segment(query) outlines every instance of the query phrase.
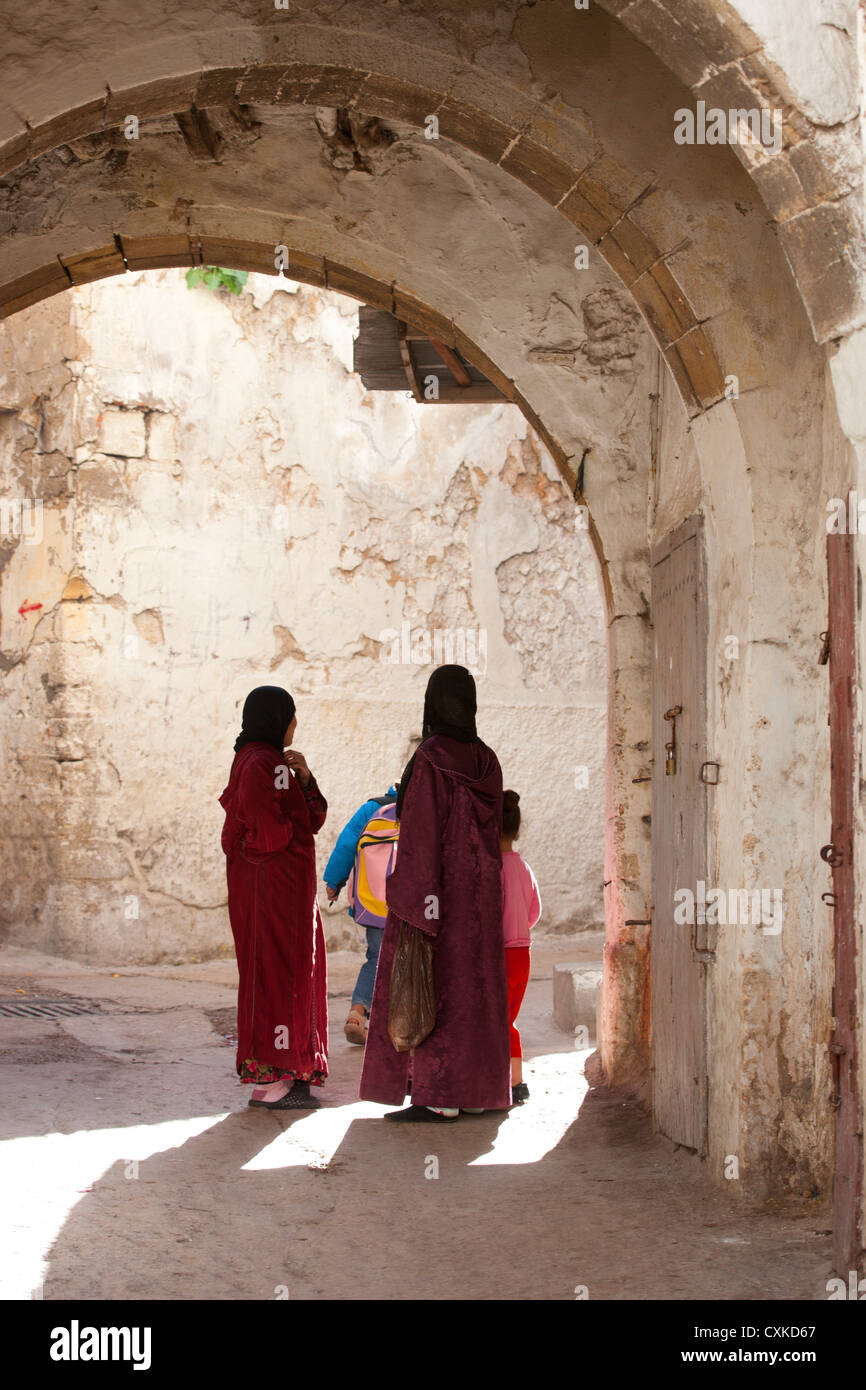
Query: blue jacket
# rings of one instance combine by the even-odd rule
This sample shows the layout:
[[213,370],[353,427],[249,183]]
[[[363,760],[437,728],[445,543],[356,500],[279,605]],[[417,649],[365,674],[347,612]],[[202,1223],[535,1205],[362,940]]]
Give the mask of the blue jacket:
[[[361,806],[351,818],[340,834],[324,871],[323,877],[326,884],[333,889],[340,890],[345,885],[353,866],[359,840],[367,823],[380,808],[380,802],[376,799],[370,799]],[[396,799],[398,790],[393,784],[388,790],[387,795]]]

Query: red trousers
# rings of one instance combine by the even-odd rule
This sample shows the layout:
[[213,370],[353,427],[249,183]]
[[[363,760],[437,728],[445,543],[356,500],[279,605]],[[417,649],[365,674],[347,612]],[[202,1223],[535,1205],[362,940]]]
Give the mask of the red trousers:
[[530,948],[526,946],[506,947],[506,954],[510,1033],[510,1057],[515,1058],[522,1058],[521,1041],[515,1022],[525,994],[530,972]]

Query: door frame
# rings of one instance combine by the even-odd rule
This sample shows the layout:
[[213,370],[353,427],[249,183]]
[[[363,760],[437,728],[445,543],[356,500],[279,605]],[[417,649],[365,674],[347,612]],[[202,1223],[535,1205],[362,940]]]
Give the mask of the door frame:
[[834,969],[832,1004],[832,1034],[829,1042],[832,1084],[830,1103],[834,1117],[833,1254],[837,1274],[846,1279],[852,1270],[859,1272],[862,1255],[863,1133],[859,1080],[858,1036],[860,1011],[858,1004],[855,851],[856,784],[859,762],[857,655],[857,627],[860,610],[860,576],[856,560],[856,535],[848,529],[827,535],[827,644],[829,677],[830,779],[830,842],[820,853],[831,868],[832,882]]

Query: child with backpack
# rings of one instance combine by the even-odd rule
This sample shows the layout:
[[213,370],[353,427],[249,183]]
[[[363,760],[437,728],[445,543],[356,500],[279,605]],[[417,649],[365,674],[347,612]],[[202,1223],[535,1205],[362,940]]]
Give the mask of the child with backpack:
[[342,888],[348,882],[349,911],[358,926],[365,930],[367,947],[365,960],[358,975],[344,1029],[344,1035],[351,1044],[363,1045],[366,1037],[366,1024],[372,1001],[376,972],[387,912],[385,900],[385,880],[392,870],[396,854],[398,830],[396,819],[397,786],[393,784],[385,795],[371,798],[362,805],[343,829],[325,868],[324,879],[329,902],[334,902]]
[[541,918],[541,900],[535,876],[513,845],[520,832],[521,816],[518,792],[508,789],[503,793],[503,831],[500,843],[502,854],[503,920],[506,952],[511,1056],[512,1104],[521,1104],[530,1097],[528,1087],[523,1081],[521,1042],[516,1020],[528,984],[530,968],[530,931]]

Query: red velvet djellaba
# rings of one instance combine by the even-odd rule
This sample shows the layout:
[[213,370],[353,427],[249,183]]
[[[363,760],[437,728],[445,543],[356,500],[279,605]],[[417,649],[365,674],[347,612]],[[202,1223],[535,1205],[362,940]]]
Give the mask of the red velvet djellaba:
[[397,863],[386,888],[388,912],[378,965],[359,1094],[364,1099],[400,1106],[405,1097],[410,1063],[409,1052],[397,1053],[388,1034],[391,969],[402,919],[432,937],[437,1018],[433,1031],[412,1053],[412,1102],[419,1105],[507,1110],[511,1104],[508,998],[501,895],[502,772],[495,753],[479,740],[464,742],[437,734],[420,745],[402,809]]
[[306,789],[288,770],[275,748],[264,742],[249,742],[235,755],[228,785],[219,799],[226,813],[221,843],[227,857],[228,902],[239,970],[237,1071],[242,1080],[263,1084],[284,1077],[322,1084],[327,1074],[327,970],[323,928],[318,906],[314,837],[326,819],[327,804],[312,776]]

